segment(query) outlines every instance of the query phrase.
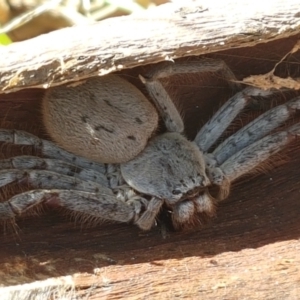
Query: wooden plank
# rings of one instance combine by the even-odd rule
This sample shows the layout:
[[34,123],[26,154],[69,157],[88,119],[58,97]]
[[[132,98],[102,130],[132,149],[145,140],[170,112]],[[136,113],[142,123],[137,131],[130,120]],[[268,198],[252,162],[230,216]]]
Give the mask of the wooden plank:
[[275,0],[267,4],[256,5],[251,1],[210,1],[202,5],[197,2],[184,7],[173,4],[166,4],[149,11],[142,15],[132,15],[119,18],[106,20],[96,24],[62,29],[27,41],[0,48],[1,65],[0,72],[0,88],[2,92],[16,91],[23,88],[36,87],[46,88],[51,86],[133,67],[188,56],[204,54],[231,48],[248,46],[294,35],[299,32],[300,20],[300,8],[297,0]]

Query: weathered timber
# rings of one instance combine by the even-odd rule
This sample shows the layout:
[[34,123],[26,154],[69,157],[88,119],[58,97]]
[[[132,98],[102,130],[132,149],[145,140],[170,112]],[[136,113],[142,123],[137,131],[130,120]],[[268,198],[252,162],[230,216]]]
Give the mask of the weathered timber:
[[251,1],[209,1],[201,5],[195,2],[186,7],[178,6],[174,4],[165,4],[147,12],[143,15],[134,15],[105,20],[97,24],[78,26],[57,31],[27,41],[0,48],[1,65],[0,70],[0,91],[5,92],[16,91],[23,88],[36,87],[47,87],[98,75],[103,75],[110,72],[182,57],[210,53],[225,49],[248,46],[294,35],[299,32],[300,22],[300,9],[298,0],[275,0],[267,4],[261,3],[257,5]]

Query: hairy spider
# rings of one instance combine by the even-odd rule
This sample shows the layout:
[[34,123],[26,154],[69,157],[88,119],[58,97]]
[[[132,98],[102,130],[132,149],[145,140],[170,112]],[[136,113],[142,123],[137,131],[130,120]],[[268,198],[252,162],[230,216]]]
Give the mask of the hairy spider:
[[[228,100],[200,130],[193,141],[189,141],[183,134],[184,128],[183,122],[175,106],[159,79],[175,74],[196,73],[207,71],[222,71],[227,78],[234,79],[233,75],[222,61],[206,60],[198,62],[178,63],[159,66],[146,76],[141,78],[156,106],[157,111],[138,89],[114,74],[91,79],[75,87],[62,86],[49,89],[43,101],[44,124],[55,143],[41,139],[26,132],[0,129],[0,141],[20,145],[32,145],[39,149],[44,158],[32,156],[20,156],[0,161],[0,186],[4,186],[12,182],[26,180],[36,189],[15,195],[7,201],[0,204],[0,220],[6,220],[22,214],[25,210],[43,203],[64,207],[70,210],[90,216],[112,221],[136,223],[144,231],[152,227],[163,203],[171,213],[172,221],[175,228],[197,223],[198,215],[213,215],[215,203],[226,198],[230,190],[230,184],[237,178],[247,173],[279,151],[300,133],[300,124],[294,125],[285,130],[270,134],[300,108],[300,97],[293,99],[266,112],[216,146],[217,140],[236,117],[247,105],[253,96],[271,96],[275,91],[264,91],[250,87],[244,89]],[[167,132],[153,136],[158,124],[158,111],[165,124]],[[208,192],[212,186],[219,186],[219,193],[215,200]]]

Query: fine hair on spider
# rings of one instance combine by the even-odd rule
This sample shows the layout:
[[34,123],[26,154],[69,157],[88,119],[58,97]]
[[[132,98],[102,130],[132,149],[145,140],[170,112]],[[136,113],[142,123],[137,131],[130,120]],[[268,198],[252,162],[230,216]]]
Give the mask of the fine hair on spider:
[[[300,134],[300,122],[285,128],[280,127],[286,122],[300,109],[300,96],[268,110],[223,140],[219,141],[224,132],[248,105],[257,97],[267,98],[274,97],[278,91],[274,90],[262,90],[252,87],[242,89],[225,102],[201,128],[192,142],[184,136],[184,124],[179,112],[161,81],[165,78],[178,74],[195,74],[209,72],[220,72],[230,82],[236,82],[234,75],[223,61],[207,59],[202,60],[159,64],[148,73],[140,76],[154,105],[134,86],[115,74],[89,79],[75,86],[61,86],[48,89],[42,103],[43,121],[47,131],[54,142],[45,140],[23,131],[0,129],[0,142],[22,145],[32,145],[40,152],[42,157],[32,156],[19,156],[0,161],[0,187],[25,180],[32,186],[32,190],[19,193],[0,204],[0,220],[11,220],[30,209],[43,203],[57,207],[62,207],[88,218],[98,218],[102,220],[133,223],[143,230],[150,230],[156,223],[157,217],[161,210],[165,210],[170,214],[171,222],[175,229],[199,225],[203,216],[211,217],[215,211],[215,204],[227,198],[230,192],[231,182],[261,166],[272,156],[280,151]],[[163,120],[167,132],[156,134],[159,118]],[[218,194],[212,193],[214,188],[218,188]]]

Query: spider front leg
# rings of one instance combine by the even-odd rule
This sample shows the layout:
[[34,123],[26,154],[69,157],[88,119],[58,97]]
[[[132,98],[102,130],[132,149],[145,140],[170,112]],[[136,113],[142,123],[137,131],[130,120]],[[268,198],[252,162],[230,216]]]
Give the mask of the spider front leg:
[[277,153],[294,140],[300,136],[300,122],[283,131],[279,132],[269,135],[238,152],[225,161],[220,167],[229,181],[232,181],[239,177],[248,172],[259,165],[267,159],[272,155]]
[[236,117],[247,105],[251,101],[253,96],[261,96],[266,97],[271,95],[276,92],[271,90],[265,91],[257,88],[249,87],[236,94],[227,101],[214,115],[201,129],[196,136],[195,141],[201,151],[206,152],[212,147]]
[[269,110],[248,124],[232,135],[228,138],[222,143],[213,151],[213,155],[219,165],[226,161],[230,157],[237,152],[247,146],[253,143],[281,125],[286,121],[292,117],[296,112],[300,110],[300,97],[296,97],[286,103]]
[[244,148],[233,155],[222,164],[219,167],[213,168],[211,170],[210,178],[214,184],[221,186],[225,186],[229,190],[230,185],[234,180],[243,175],[254,169],[272,156],[280,151],[291,142],[300,136],[300,122],[290,127],[283,131],[268,135],[267,136]]
[[144,83],[160,114],[169,132],[175,132],[182,133],[184,130],[184,125],[181,117],[173,102],[160,81],[160,79],[166,78],[178,74],[193,74],[210,72],[211,73],[222,72],[222,76],[235,86],[239,86],[234,75],[226,64],[222,60],[208,59],[203,59],[198,61],[179,62],[162,64],[155,68],[145,76],[140,76],[141,81]]
[[[300,97],[296,97],[286,103],[269,110],[242,128],[223,142],[211,153],[205,153],[205,157],[208,174],[213,183],[220,186],[219,200],[225,199],[228,195],[232,180],[246,173],[250,170],[255,167],[268,158],[271,154],[267,154],[263,151],[261,156],[253,160],[253,158],[260,149],[267,151],[269,147],[276,145],[276,137],[270,136],[271,140],[271,145],[267,143],[268,148],[264,144],[254,143],[267,134],[281,125],[300,109]],[[248,88],[237,94],[231,99],[225,103],[212,119],[204,127],[220,132],[226,128],[228,121],[228,113],[231,114],[235,109],[232,107],[237,107],[252,95],[261,93],[266,96],[275,92],[269,91],[266,92],[251,88]],[[199,143],[204,145],[206,137],[202,138],[204,130],[208,135],[209,131],[203,129],[198,133],[199,139]],[[278,145],[279,149],[278,151],[282,149],[280,142]],[[285,146],[285,139],[282,141]]]

